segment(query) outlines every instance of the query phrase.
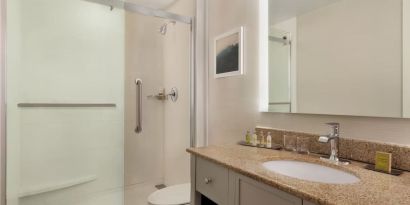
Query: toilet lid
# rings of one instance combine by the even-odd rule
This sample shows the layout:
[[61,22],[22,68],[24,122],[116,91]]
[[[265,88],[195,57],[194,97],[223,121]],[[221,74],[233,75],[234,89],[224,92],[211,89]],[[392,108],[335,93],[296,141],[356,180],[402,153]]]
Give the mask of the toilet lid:
[[148,198],[148,202],[153,205],[181,205],[190,203],[190,191],[191,187],[190,183],[186,183],[188,184],[183,184],[171,186],[158,190],[152,193]]

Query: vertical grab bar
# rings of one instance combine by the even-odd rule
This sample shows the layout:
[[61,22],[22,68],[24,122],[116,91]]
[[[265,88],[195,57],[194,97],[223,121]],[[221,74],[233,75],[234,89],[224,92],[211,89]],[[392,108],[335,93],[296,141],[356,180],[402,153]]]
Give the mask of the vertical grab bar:
[[136,125],[135,132],[137,133],[141,133],[142,131],[142,81],[141,79],[137,79],[135,80],[136,86],[136,121]]

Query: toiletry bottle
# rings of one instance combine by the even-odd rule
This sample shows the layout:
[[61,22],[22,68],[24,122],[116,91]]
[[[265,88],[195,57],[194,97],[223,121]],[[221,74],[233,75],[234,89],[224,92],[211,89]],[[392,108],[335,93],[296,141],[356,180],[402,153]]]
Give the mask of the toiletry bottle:
[[249,130],[248,130],[246,134],[246,142],[247,144],[251,144],[251,143],[252,139],[251,141],[252,137],[252,136]]
[[252,145],[253,146],[257,146],[258,142],[256,141],[258,141],[258,137],[256,133],[256,131],[255,131],[252,136],[252,141],[251,139]]
[[263,131],[260,131],[260,146],[263,147],[267,144],[266,143]]
[[259,146],[261,144],[261,140],[260,136],[255,128],[256,140],[256,146]]
[[269,131],[268,134],[266,138],[266,148],[272,148],[272,139],[271,134]]

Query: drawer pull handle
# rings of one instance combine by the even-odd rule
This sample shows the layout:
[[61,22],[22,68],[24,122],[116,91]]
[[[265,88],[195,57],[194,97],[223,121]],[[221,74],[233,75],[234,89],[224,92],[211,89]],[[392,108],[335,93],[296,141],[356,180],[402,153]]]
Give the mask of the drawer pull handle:
[[211,178],[205,177],[204,180],[205,184],[209,184],[212,183],[212,179]]

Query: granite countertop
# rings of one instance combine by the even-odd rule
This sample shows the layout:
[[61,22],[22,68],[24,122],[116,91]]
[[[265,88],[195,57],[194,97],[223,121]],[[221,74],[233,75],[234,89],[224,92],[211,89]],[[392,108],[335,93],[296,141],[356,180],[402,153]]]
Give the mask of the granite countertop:
[[[346,166],[330,164],[322,161],[317,155],[305,155],[284,151],[280,151],[234,145],[219,145],[200,148],[191,148],[187,149],[188,152],[222,165],[237,172],[278,189],[289,193],[306,200],[310,201],[319,205],[353,205],[351,204],[370,205],[398,205],[402,204],[410,205],[410,172],[405,172],[400,176],[393,176],[368,170],[363,168],[365,164],[356,162]],[[301,180],[281,175],[268,171],[263,168],[262,163],[270,160],[294,160],[311,162],[335,168],[346,171],[355,175],[361,179],[359,183],[344,185],[326,184]]]

